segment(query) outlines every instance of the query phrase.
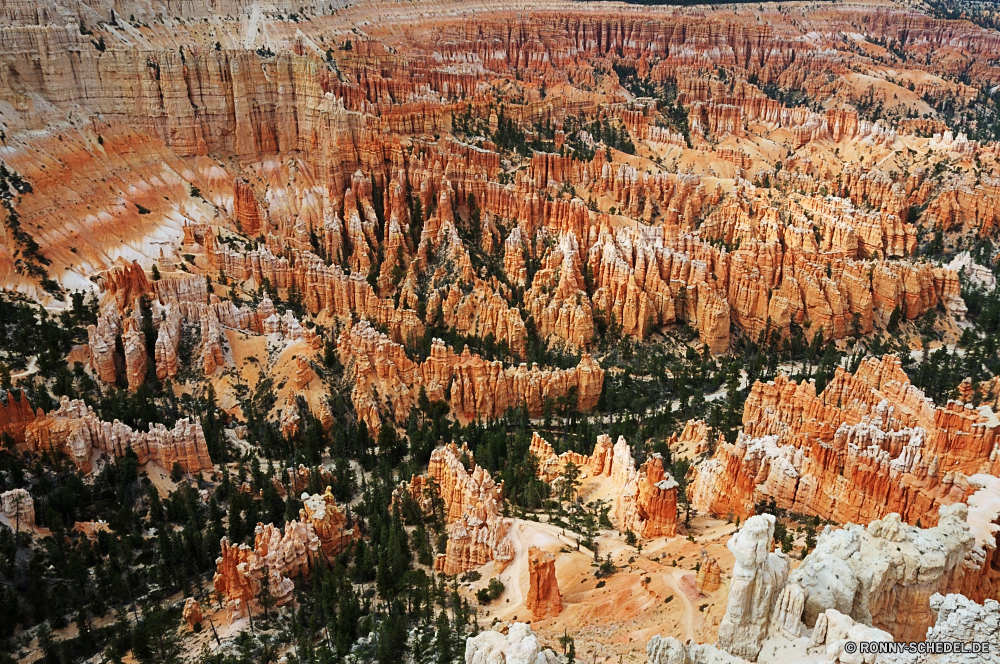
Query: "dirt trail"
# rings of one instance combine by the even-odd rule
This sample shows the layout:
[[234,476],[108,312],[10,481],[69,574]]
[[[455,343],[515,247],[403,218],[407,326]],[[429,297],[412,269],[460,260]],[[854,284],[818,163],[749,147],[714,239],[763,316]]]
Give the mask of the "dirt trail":
[[[513,560],[499,576],[505,587],[504,592],[500,599],[503,603],[503,611],[516,608],[524,603],[524,597],[520,587],[520,580],[525,568],[525,564],[528,553],[528,548],[522,541],[520,535],[521,525],[516,523],[508,530],[507,537],[514,543],[515,553]],[[508,605],[506,600],[511,600]]]
[[694,624],[694,611],[693,606],[685,593],[682,589],[680,583],[679,576],[685,573],[683,570],[678,570],[668,574],[664,574],[664,578],[673,589],[676,595],[684,605],[684,613],[682,618],[682,622],[684,629],[685,641],[694,641],[695,637]]

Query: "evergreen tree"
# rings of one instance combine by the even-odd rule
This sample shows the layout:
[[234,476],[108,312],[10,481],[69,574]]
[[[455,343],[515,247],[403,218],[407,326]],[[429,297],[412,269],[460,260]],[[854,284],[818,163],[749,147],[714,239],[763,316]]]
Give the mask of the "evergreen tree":
[[446,664],[452,662],[454,655],[450,625],[446,612],[442,610],[438,615],[436,621],[436,627],[434,643],[434,647],[436,655],[436,660],[438,664]]

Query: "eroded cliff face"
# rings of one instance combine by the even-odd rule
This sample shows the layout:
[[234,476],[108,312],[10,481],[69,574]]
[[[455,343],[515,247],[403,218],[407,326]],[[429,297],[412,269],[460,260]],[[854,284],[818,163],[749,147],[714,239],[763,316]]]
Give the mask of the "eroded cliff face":
[[161,424],[150,424],[148,432],[136,431],[119,421],[107,422],[100,420],[91,408],[82,401],[62,397],[59,408],[47,414],[40,414],[24,431],[24,448],[37,454],[47,451],[55,451],[68,457],[81,472],[90,473],[92,469],[92,455],[94,451],[120,458],[130,449],[135,453],[140,464],[152,461],[169,470],[177,462],[185,472],[192,474],[213,468],[200,422],[193,422],[186,418],[179,419],[172,430]]
[[331,492],[331,488],[327,486],[325,492],[321,494],[302,494],[303,507],[300,511],[299,518],[301,522],[310,524],[319,540],[322,553],[330,559],[341,554],[356,540],[360,538],[360,531],[349,519],[337,504]]
[[402,482],[394,493],[394,501],[401,500],[404,492],[417,502],[425,513],[433,513],[435,499],[443,500],[445,521],[448,526],[448,538],[445,553],[438,553],[434,565],[435,569],[449,575],[456,575],[479,567],[491,561],[498,573],[514,558],[514,542],[506,536],[514,521],[500,515],[500,506],[503,495],[503,483],[495,484],[488,471],[476,465],[471,450],[450,444],[433,450],[426,475],[414,476],[410,482]]
[[671,537],[676,533],[678,483],[664,470],[662,457],[654,452],[638,469],[627,441],[622,437],[612,446],[610,437],[603,434],[598,436],[593,453],[589,456],[570,451],[557,456],[551,445],[535,431],[528,451],[537,459],[539,477],[551,484],[558,484],[562,479],[570,462],[577,467],[580,477],[608,477],[614,488],[613,509],[617,529],[623,534],[630,532],[640,538]]
[[743,430],[735,444],[719,443],[712,459],[697,465],[689,492],[694,507],[722,516],[748,517],[758,501],[773,499],[779,507],[839,522],[868,522],[896,511],[909,523],[933,524],[938,506],[964,501],[977,489],[967,477],[977,473],[997,474],[1000,470],[995,427],[989,414],[955,401],[938,407],[910,382],[895,356],[865,359],[854,376],[839,367],[833,379],[818,396],[811,382],[799,385],[780,376],[774,382],[754,384],[744,406]]
[[967,523],[968,510],[964,503],[942,508],[938,525],[927,530],[905,525],[896,513],[872,522],[865,528],[852,524],[838,530],[829,528],[820,535],[816,548],[790,576],[790,582],[800,585],[805,594],[803,620],[807,626],[813,626],[821,612],[833,608],[857,621],[890,632],[897,640],[908,641],[922,638],[934,621],[929,598],[938,591],[945,594],[962,588],[966,575],[977,577],[975,568],[965,564],[977,543]]
[[361,418],[373,432],[381,426],[382,410],[378,404],[389,403],[398,423],[404,423],[422,391],[433,401],[447,401],[454,416],[469,420],[500,417],[510,409],[525,404],[531,417],[542,416],[545,398],[557,399],[575,393],[577,408],[582,412],[590,411],[597,403],[603,386],[604,370],[586,352],[575,369],[540,369],[536,363],[529,368],[523,363],[516,367],[506,366],[500,361],[488,361],[465,348],[460,355],[438,339],[433,340],[428,357],[420,364],[409,357],[404,347],[363,321],[341,334],[338,340],[339,353],[355,385],[352,400]]
[[[790,661],[804,661],[825,651],[826,661],[849,662],[855,654],[845,647],[846,641],[944,641],[950,636],[970,638],[994,634],[996,600],[962,595],[971,587],[991,587],[990,570],[982,553],[995,551],[995,526],[1000,508],[995,481],[983,491],[975,509],[962,504],[941,507],[937,526],[927,529],[905,525],[897,513],[863,526],[825,527],[814,550],[790,574],[787,556],[772,550],[774,516],[765,514],[751,517],[727,544],[736,559],[725,615],[720,625],[718,644],[682,644],[672,637],[652,637],[647,646],[648,661],[654,664],[693,663],[705,661],[733,663],[752,661],[768,664]],[[913,662],[925,660],[904,653],[871,657],[872,662]]]
[[281,606],[294,600],[294,579],[298,577],[309,577],[317,564],[321,543],[310,523],[292,519],[285,526],[284,531],[277,529],[272,524],[256,525],[254,547],[243,544],[236,546],[230,544],[227,538],[223,538],[221,554],[216,561],[217,568],[214,578],[214,590],[220,602],[224,601],[230,623],[253,611],[252,603],[257,600],[263,588],[262,579],[267,575],[267,587],[276,604]]
[[[221,555],[217,558],[214,585],[216,595],[224,605],[231,622],[245,615],[252,610],[265,586],[263,580],[267,576],[266,587],[278,606],[293,602],[294,580],[309,577],[321,560],[329,561],[343,553],[353,543],[360,538],[360,533],[332,496],[331,489],[328,485],[324,492],[315,494],[303,493],[299,519],[288,521],[282,531],[271,524],[256,524],[254,546],[231,544],[225,536],[221,541]],[[290,472],[292,488],[301,472]]]
[[529,591],[526,601],[526,607],[535,620],[543,620],[549,617],[557,616],[561,613],[563,606],[555,571],[555,555],[533,547],[528,551]]
[[[987,230],[998,222],[994,181],[932,169],[932,162],[954,157],[963,167],[992,154],[976,142],[944,129],[928,139],[913,133],[941,129],[936,120],[895,127],[868,120],[848,106],[855,81],[843,60],[842,26],[871,31],[874,39],[901,39],[890,25],[919,23],[927,44],[903,36],[907,48],[948,71],[989,51],[996,37],[971,26],[938,29],[910,11],[890,9],[879,19],[853,8],[815,18],[831,29],[813,41],[799,39],[804,27],[769,9],[767,28],[740,13],[699,17],[648,10],[604,21],[545,2],[518,19],[490,6],[458,19],[436,3],[419,17],[443,39],[426,44],[423,30],[390,30],[395,21],[412,21],[411,11],[358,8],[323,18],[336,32],[379,14],[352,51],[328,49],[322,21],[283,22],[281,13],[257,15],[255,29],[234,37],[222,14],[205,16],[213,41],[176,19],[144,26],[143,38],[124,38],[119,18],[80,9],[106,46],[54,19],[66,11],[9,11],[17,19],[0,44],[0,68],[10,129],[5,161],[33,186],[15,200],[22,225],[32,231],[55,279],[69,288],[89,287],[88,276],[113,270],[118,253],[106,250],[125,230],[143,268],[159,260],[177,264],[182,246],[196,234],[211,267],[249,287],[296,288],[309,311],[372,321],[402,344],[435,326],[502,344],[524,358],[530,331],[580,350],[589,347],[608,325],[640,339],[679,322],[693,326],[713,353],[726,352],[733,329],[756,338],[766,329],[788,337],[794,326],[835,339],[884,327],[896,309],[910,321],[941,304],[958,320],[965,311],[954,272],[915,260],[917,229],[910,210],[922,210],[922,225]],[[933,114],[925,99],[975,99],[975,86],[922,78],[916,85],[884,80],[899,102]],[[657,101],[633,97],[623,76],[605,74],[619,60],[650,83],[674,85],[685,121]],[[791,86],[825,102],[825,112],[784,105],[763,92],[767,85]],[[0,278],[47,298],[16,264],[17,250],[8,239],[0,256]],[[589,124],[612,121],[638,149],[602,149]],[[501,118],[534,146],[520,158],[498,136]],[[128,375],[140,384],[142,362],[134,353]],[[222,3],[237,16],[253,12],[245,3]],[[449,69],[474,54],[478,69]],[[929,163],[912,165],[907,156],[919,148]],[[164,375],[172,376],[172,361],[163,349]],[[68,123],[71,111],[87,117],[89,123]]]

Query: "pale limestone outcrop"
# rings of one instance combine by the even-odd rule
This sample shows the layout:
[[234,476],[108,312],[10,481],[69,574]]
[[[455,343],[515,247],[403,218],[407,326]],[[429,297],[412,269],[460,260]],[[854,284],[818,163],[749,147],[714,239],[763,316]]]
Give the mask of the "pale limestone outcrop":
[[930,599],[931,610],[936,614],[935,624],[926,631],[925,640],[930,643],[944,642],[970,644],[974,643],[990,645],[990,653],[962,653],[919,655],[905,653],[897,659],[902,664],[977,664],[985,661],[990,664],[997,664],[1000,660],[997,644],[1000,643],[1000,604],[994,599],[986,600],[983,604],[979,604],[960,594],[935,594]]
[[733,655],[713,645],[690,643],[686,646],[672,636],[662,637],[656,634],[647,642],[646,651],[648,664],[747,664],[747,660]]
[[772,515],[757,515],[748,519],[740,530],[730,540],[727,545],[735,560],[726,612],[720,624],[718,641],[719,647],[732,654],[752,661],[756,659],[768,630],[773,604],[777,599],[788,578],[789,562],[787,555],[772,551],[775,519]]
[[506,628],[506,633],[497,630],[500,625],[494,627],[466,640],[464,660],[466,664],[497,664],[503,662],[507,664],[557,664],[561,658],[551,649],[543,649],[538,639],[526,623],[515,623]]
[[828,662],[848,664],[854,662],[872,663],[885,661],[873,653],[851,653],[845,647],[848,641],[855,642],[893,642],[892,635],[884,631],[855,621],[851,617],[831,608],[819,615],[809,639],[809,648],[824,651]]
[[11,524],[17,527],[31,529],[35,524],[35,516],[33,499],[29,492],[21,488],[15,488],[0,494],[0,506]]
[[784,586],[779,593],[772,609],[769,624],[769,635],[793,639],[799,638],[804,633],[804,627],[801,621],[804,609],[806,596],[805,591],[797,584],[791,583]]
[[823,611],[833,608],[862,623],[883,629],[902,641],[921,639],[933,621],[929,600],[934,593],[961,588],[967,574],[975,574],[975,568],[965,563],[975,544],[975,539],[966,521],[969,509],[963,503],[942,508],[938,526],[925,529],[905,525],[895,513],[870,523],[867,528],[852,524],[837,530],[827,527],[819,537],[816,548],[791,575],[790,581],[801,586],[807,595],[803,616],[806,625],[812,626]]
[[992,271],[987,267],[977,264],[973,259],[968,251],[965,251],[960,253],[947,265],[948,269],[960,274],[969,280],[973,284],[982,288],[988,292],[993,290],[996,285],[996,279]]
[[562,598],[559,589],[555,571],[555,556],[532,546],[528,552],[529,578],[529,591],[526,601],[526,607],[536,621],[560,615],[563,607]]

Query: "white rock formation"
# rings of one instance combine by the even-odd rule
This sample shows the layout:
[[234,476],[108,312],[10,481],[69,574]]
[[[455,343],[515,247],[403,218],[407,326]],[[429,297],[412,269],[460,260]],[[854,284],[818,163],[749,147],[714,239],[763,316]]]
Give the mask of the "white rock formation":
[[0,502],[3,512],[10,522],[11,526],[22,530],[32,528],[35,524],[35,518],[33,500],[29,492],[24,489],[19,488],[10,490],[0,494]]
[[772,636],[777,635],[792,639],[802,636],[804,626],[801,620],[805,604],[806,595],[802,588],[795,584],[789,584],[782,589],[772,611],[769,629]]
[[912,662],[922,664],[1000,664],[1000,602],[990,599],[982,605],[972,601],[962,595],[952,594],[945,596],[936,593],[930,600],[931,609],[938,615],[935,625],[927,630],[926,642],[988,643],[991,649],[990,654],[937,654],[898,660],[902,662]]
[[535,635],[526,623],[515,623],[509,627],[507,634],[492,630],[483,632],[466,640],[465,664],[557,664],[561,659],[552,649],[543,649]]
[[729,653],[752,661],[756,659],[767,633],[773,606],[787,581],[790,563],[787,556],[778,552],[772,552],[775,517],[767,514],[750,517],[741,529],[728,541],[727,546],[736,558],[725,616],[720,623],[718,645]]
[[988,292],[993,290],[997,284],[995,278],[990,268],[975,263],[968,250],[958,254],[946,267],[951,270],[958,272],[974,284],[983,288]]
[[850,641],[855,643],[863,641],[870,642],[874,641],[893,642],[893,635],[881,630],[855,622],[850,616],[845,615],[834,609],[828,609],[818,617],[809,642],[810,649],[816,649],[826,654],[827,661],[844,664],[865,662],[867,664],[877,661],[877,657],[871,653],[847,652],[845,645]]
[[649,664],[747,664],[747,660],[732,655],[712,645],[700,644],[692,644],[685,646],[674,637],[662,637],[658,635],[654,635],[647,644],[647,660]]
[[790,581],[801,586],[806,594],[804,621],[807,626],[813,626],[820,614],[832,608],[862,623],[879,627],[904,640],[919,639],[934,619],[927,601],[934,592],[948,588],[965,570],[962,564],[976,542],[967,523],[968,508],[964,503],[941,507],[939,523],[935,528],[922,529],[902,523],[898,514],[889,514],[883,519],[871,522],[867,529],[851,523],[841,529],[826,528],[820,536],[815,549],[791,575]]

